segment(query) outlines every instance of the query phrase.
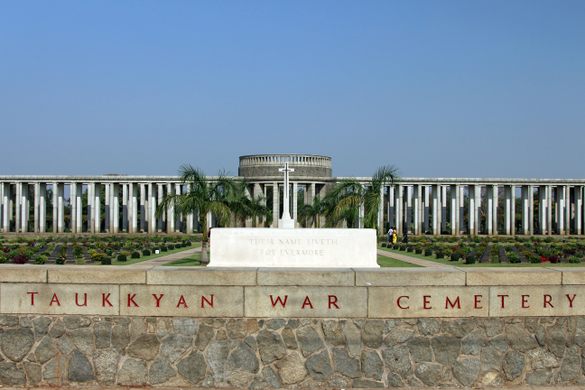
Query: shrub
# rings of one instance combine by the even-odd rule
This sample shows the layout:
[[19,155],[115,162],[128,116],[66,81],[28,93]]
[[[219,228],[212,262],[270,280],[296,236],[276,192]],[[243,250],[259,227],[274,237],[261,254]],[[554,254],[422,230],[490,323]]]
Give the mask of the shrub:
[[569,257],[568,260],[569,263],[580,263],[581,261],[581,257],[574,255]]
[[168,251],[167,247],[165,246],[161,246],[160,249],[163,253],[164,252]]
[[136,251],[133,251],[131,254],[131,258],[136,259],[140,258],[141,256],[140,257],[140,252]]
[[46,255],[39,254],[34,257],[34,260],[35,264],[45,264],[48,258]]
[[417,254],[421,254],[423,253],[423,249],[421,248],[415,248],[415,253]]
[[57,259],[56,257],[56,264],[61,265],[65,264],[66,258],[62,257],[58,257]]
[[435,254],[435,258],[438,259],[443,259],[444,257],[444,253],[441,251],[436,251]]
[[515,264],[520,263],[521,261],[520,255],[515,251],[511,250],[513,251],[511,251],[507,253],[507,257],[510,263]]
[[126,254],[120,253],[117,257],[117,261],[121,262],[125,262],[127,261],[127,257]]
[[425,249],[424,251],[424,255],[427,256],[432,256],[433,252],[431,249]]
[[386,243],[382,243],[381,246],[381,247],[385,248],[388,247]]
[[145,256],[149,256],[151,255],[151,251],[149,249],[145,249],[142,251],[142,255]]
[[168,246],[167,244],[167,249],[170,250],[171,250],[175,249],[175,245],[173,244],[169,244]]
[[8,260],[8,258],[6,254],[2,252],[0,252],[0,263],[6,263]]
[[465,264],[473,264],[477,262],[477,259],[478,257],[476,252],[469,252],[465,257]]
[[100,262],[101,262],[102,265],[111,265],[112,261],[110,257],[103,257]]
[[15,264],[24,264],[28,262],[29,258],[25,255],[22,254],[18,254],[13,257],[12,258],[12,262]]

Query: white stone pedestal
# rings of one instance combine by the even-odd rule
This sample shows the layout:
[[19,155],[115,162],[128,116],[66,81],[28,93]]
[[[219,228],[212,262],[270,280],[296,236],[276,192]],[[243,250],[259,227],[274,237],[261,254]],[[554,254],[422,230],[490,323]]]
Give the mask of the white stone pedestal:
[[378,268],[377,259],[376,229],[276,229],[254,228],[214,228],[211,232],[210,260],[209,267],[283,267],[316,268]]

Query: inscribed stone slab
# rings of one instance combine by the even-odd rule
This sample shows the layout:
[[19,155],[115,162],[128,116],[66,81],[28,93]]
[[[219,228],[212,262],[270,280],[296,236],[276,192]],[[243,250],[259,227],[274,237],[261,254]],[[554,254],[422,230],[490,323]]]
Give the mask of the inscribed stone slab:
[[61,314],[72,314],[81,315],[85,314],[100,315],[119,315],[119,285],[96,285],[32,284],[12,284],[2,283],[0,287],[0,313]]
[[483,317],[488,315],[489,303],[489,289],[485,287],[371,287],[369,291],[368,304],[368,318],[399,318],[422,317]]
[[250,317],[319,317],[323,318],[344,317],[348,318],[365,317],[367,313],[367,293],[366,288],[358,287],[311,287],[262,286],[258,287],[245,287],[245,316]]
[[243,292],[243,287],[205,286],[139,286],[125,285],[120,287],[120,315],[147,316],[179,316],[202,317],[240,317],[244,315]]
[[349,268],[353,267],[378,268],[376,249],[376,229],[276,229],[254,228],[213,228],[211,235],[210,267],[287,267],[310,268]]
[[494,317],[499,316],[564,316],[585,315],[585,286],[498,286],[490,288],[490,316]]

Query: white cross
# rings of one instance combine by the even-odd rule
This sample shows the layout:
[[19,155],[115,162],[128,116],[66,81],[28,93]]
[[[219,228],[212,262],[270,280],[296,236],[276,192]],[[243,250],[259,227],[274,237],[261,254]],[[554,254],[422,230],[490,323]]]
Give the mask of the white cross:
[[284,168],[279,168],[279,172],[284,172],[284,184],[283,209],[283,213],[282,220],[291,220],[290,212],[289,207],[290,209],[289,194],[289,172],[294,172],[294,169],[289,167],[289,163],[285,162]]

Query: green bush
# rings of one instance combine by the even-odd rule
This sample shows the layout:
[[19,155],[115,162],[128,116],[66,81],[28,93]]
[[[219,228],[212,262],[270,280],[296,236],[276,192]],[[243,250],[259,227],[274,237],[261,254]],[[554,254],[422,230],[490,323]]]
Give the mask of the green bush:
[[163,253],[164,252],[168,251],[167,247],[165,246],[161,246],[160,249]]
[[568,262],[571,263],[576,264],[581,262],[581,257],[574,255],[575,256],[571,256],[568,258]]
[[127,257],[126,254],[124,254],[120,253],[117,257],[117,261],[121,262],[125,262],[127,261]]
[[58,257],[59,258],[56,258],[55,262],[57,263],[55,264],[61,265],[65,264],[66,259],[63,257]]
[[444,257],[444,253],[441,251],[436,251],[435,254],[435,258],[438,259],[443,259]]
[[49,258],[45,255],[39,254],[35,256],[34,259],[35,264],[45,264],[48,259]]
[[516,264],[521,262],[521,259],[519,254],[515,251],[511,251],[506,253],[509,262],[513,264]]
[[478,256],[476,252],[469,252],[465,257],[465,264],[474,264],[477,262],[478,258]]
[[140,252],[136,251],[133,251],[131,254],[131,258],[136,259],[140,258],[141,257]]
[[111,265],[112,263],[112,259],[109,257],[105,257],[103,258],[102,258],[100,262],[101,262],[102,265]]
[[151,255],[151,251],[149,249],[145,249],[142,251],[142,255],[145,256],[149,256]]
[[432,256],[433,252],[432,250],[427,248],[427,249],[424,250],[424,255],[427,256]]

